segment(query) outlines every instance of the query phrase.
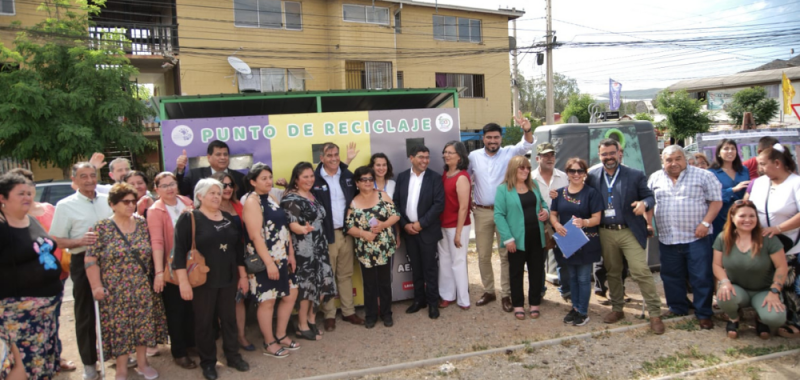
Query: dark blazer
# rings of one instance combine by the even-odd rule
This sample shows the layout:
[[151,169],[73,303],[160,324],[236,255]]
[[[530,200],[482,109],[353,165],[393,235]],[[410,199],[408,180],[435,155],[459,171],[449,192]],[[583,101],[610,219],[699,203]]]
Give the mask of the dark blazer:
[[[324,229],[324,233],[329,244],[335,242],[331,199],[327,181],[322,176],[323,165],[321,162],[316,169],[315,174],[315,182],[311,192],[323,205],[326,211],[326,215],[323,223]],[[353,178],[353,174],[349,170],[347,165],[340,163],[341,175],[340,173],[339,183],[345,197],[345,209],[342,211],[345,216],[356,191],[355,182]]]
[[[419,235],[423,242],[427,244],[435,244],[442,238],[441,225],[439,217],[444,209],[445,201],[443,183],[441,174],[428,168],[423,177],[419,198],[417,210],[418,220],[422,229]],[[406,206],[408,202],[408,191],[411,169],[404,171],[397,176],[394,198],[393,197],[397,209],[401,215],[400,224],[405,235],[404,228],[406,224],[411,223],[406,214]]]
[[[614,196],[620,198],[623,207],[622,214],[623,219],[639,242],[642,247],[646,247],[647,236],[646,219],[642,216],[636,216],[633,212],[632,202],[643,201],[647,204],[647,210],[651,209],[655,203],[652,191],[647,187],[647,177],[643,172],[620,164],[620,170],[613,191]],[[603,189],[605,179],[603,177],[604,168],[602,164],[593,166],[589,171],[586,183],[603,196],[604,208],[607,207],[606,202],[607,193]]]
[[[173,172],[176,176],[179,187],[180,194],[193,199],[193,195],[196,184],[202,179],[211,177],[212,173],[210,166],[192,169],[187,171],[185,167],[183,174],[177,172]],[[232,169],[228,169],[228,171],[232,176],[237,187],[237,193],[238,200],[242,198],[246,192],[244,186],[244,174]]]

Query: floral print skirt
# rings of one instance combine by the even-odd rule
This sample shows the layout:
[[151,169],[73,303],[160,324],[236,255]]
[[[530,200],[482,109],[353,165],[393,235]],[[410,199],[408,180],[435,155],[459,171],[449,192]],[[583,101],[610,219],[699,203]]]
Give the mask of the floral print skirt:
[[274,300],[278,298],[288,296],[291,290],[298,288],[296,276],[293,272],[291,274],[289,271],[288,259],[285,258],[281,260],[275,260],[280,276],[278,280],[273,280],[269,279],[267,271],[264,271],[249,275],[251,292],[256,296],[258,304],[268,300]]
[[60,369],[57,339],[57,327],[54,315],[55,309],[58,302],[58,297],[12,297],[0,300],[0,316],[2,316],[2,325],[0,325],[0,335],[8,338],[7,343],[16,345],[19,350],[28,375],[30,380],[52,380]]

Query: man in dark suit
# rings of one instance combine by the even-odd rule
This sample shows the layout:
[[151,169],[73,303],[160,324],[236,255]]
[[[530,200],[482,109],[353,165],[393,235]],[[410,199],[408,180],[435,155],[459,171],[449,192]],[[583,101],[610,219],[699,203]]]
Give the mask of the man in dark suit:
[[439,317],[438,304],[439,300],[437,242],[442,238],[441,225],[439,216],[444,209],[444,192],[441,174],[432,170],[427,170],[431,154],[426,146],[414,146],[409,153],[412,168],[400,173],[397,178],[394,201],[401,216],[400,223],[406,243],[406,249],[412,268],[414,291],[414,302],[405,312],[414,313],[427,306],[429,310],[429,318],[434,319]]
[[642,217],[655,205],[652,191],[647,187],[647,178],[643,172],[621,165],[622,151],[618,141],[611,139],[603,139],[598,148],[601,164],[590,169],[587,183],[603,196],[605,209],[601,217],[600,237],[604,264],[607,271],[610,301],[612,305],[612,311],[604,317],[604,323],[614,323],[624,318],[623,307],[625,302],[622,276],[623,264],[623,257],[627,260],[632,279],[638,283],[649,313],[651,330],[656,334],[663,334],[665,330],[661,317],[661,301],[656,289],[654,280],[647,263],[646,246],[650,221]]
[[180,194],[193,199],[193,194],[196,184],[202,179],[207,178],[218,172],[228,172],[233,176],[234,182],[237,187],[237,196],[239,200],[245,194],[244,181],[244,174],[237,171],[228,169],[230,150],[227,144],[218,140],[214,140],[207,146],[207,156],[210,166],[192,169],[186,174],[186,168],[188,161],[185,149],[177,160],[177,167],[175,173],[179,186],[179,190]]

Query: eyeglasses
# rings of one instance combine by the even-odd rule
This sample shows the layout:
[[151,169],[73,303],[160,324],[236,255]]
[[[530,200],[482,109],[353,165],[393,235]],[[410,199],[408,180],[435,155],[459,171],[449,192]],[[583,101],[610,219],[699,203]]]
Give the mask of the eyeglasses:
[[229,188],[233,189],[235,185],[231,183],[222,183],[223,187],[223,189],[225,189]]
[[522,166],[518,168],[518,170],[522,170],[529,171],[531,170],[531,167],[527,166]]
[[567,173],[570,174],[584,174],[587,172],[583,169],[567,169]]
[[458,154],[455,152],[451,152],[445,151],[441,153],[444,155],[454,155]]
[[610,152],[602,153],[598,154],[602,157],[608,157],[616,155],[619,152],[617,151],[613,151],[615,152]]
[[119,201],[119,203],[121,203],[125,205],[125,206],[129,206],[136,205],[137,201],[135,200],[124,199]]
[[374,178],[372,177],[362,177],[357,181],[362,182],[373,182],[374,180]]
[[167,184],[159,185],[158,188],[163,189],[167,189],[175,187],[177,187],[177,183],[175,182],[174,182]]

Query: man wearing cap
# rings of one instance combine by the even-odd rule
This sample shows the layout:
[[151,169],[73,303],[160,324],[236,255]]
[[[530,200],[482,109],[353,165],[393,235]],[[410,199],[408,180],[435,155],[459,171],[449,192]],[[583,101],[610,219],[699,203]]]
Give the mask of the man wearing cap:
[[[496,189],[503,182],[508,164],[512,157],[519,155],[524,155],[531,150],[535,141],[532,131],[530,121],[519,112],[514,120],[523,128],[524,135],[521,141],[513,146],[501,147],[502,137],[502,129],[497,123],[490,123],[483,127],[483,141],[485,148],[473,151],[469,155],[469,164],[468,171],[474,183],[474,207],[473,211],[477,251],[479,256],[479,266],[484,292],[480,299],[476,302],[476,306],[482,306],[496,300],[494,274],[491,260],[493,251],[493,239],[497,235],[497,241],[501,241],[494,222],[494,204]],[[502,307],[504,311],[509,312],[513,310],[510,295],[509,271],[506,248],[502,244],[498,244],[501,266],[501,287]]]
[[[536,181],[543,199],[546,201],[548,208],[552,205],[552,198],[556,190],[568,186],[569,181],[567,177],[566,173],[555,168],[555,148],[550,142],[543,142],[537,146],[536,152],[537,152],[536,160],[538,167],[532,171],[532,178]],[[556,261],[552,250],[548,251],[548,268],[555,268],[555,271],[558,276],[560,285],[559,291],[565,300],[569,300],[570,293],[569,284],[569,274],[566,270],[562,272],[560,267]],[[549,224],[546,228],[550,229]]]

